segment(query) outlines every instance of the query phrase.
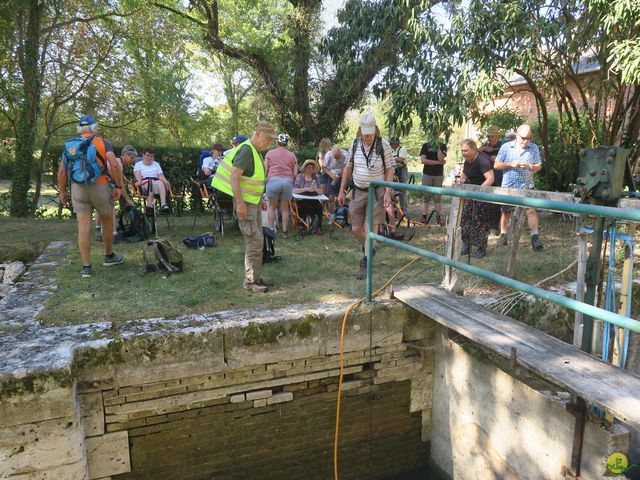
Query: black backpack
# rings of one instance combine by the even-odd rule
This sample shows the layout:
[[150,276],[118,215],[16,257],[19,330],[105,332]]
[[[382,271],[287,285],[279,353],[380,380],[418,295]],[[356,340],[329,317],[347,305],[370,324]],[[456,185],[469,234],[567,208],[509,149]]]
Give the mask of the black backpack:
[[[143,249],[143,258],[145,266],[145,272],[163,272],[165,277],[183,270],[183,255],[166,239],[161,238],[154,240],[148,240]],[[149,254],[149,250],[153,253],[153,257]],[[155,264],[152,259],[156,260]]]
[[184,245],[190,248],[203,250],[207,247],[212,247],[216,246],[216,239],[213,233],[208,232],[203,234],[185,237],[183,240]]
[[149,227],[146,219],[143,213],[139,210],[132,206],[127,206],[120,214],[118,224],[118,231],[123,240],[130,243],[147,240],[149,236]]
[[348,223],[348,215],[349,211],[348,206],[339,206],[335,209],[334,214],[334,219],[336,223],[343,227]]
[[263,255],[262,262],[263,264],[280,259],[280,256],[275,256],[275,231],[268,227],[264,226],[262,227],[263,235]]

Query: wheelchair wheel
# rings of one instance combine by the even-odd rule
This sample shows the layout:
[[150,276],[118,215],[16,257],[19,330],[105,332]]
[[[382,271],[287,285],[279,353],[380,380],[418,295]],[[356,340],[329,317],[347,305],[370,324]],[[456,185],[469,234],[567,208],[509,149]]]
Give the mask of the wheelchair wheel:
[[213,210],[213,219],[214,227],[220,234],[222,237],[224,234],[224,212],[216,205]]

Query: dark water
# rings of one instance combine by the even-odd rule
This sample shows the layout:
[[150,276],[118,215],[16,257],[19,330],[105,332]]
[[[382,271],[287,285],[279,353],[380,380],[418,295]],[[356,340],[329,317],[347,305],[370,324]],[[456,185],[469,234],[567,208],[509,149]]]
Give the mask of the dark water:
[[386,477],[380,480],[450,480],[450,477],[436,466],[431,464],[430,466],[424,467],[418,470],[413,471],[391,477]]

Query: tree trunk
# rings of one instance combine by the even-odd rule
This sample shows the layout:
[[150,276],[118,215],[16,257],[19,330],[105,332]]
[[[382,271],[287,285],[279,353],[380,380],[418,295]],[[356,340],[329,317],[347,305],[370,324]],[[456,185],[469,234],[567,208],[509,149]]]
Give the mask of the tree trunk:
[[[28,194],[34,162],[33,156],[35,145],[41,89],[41,81],[39,65],[39,59],[42,7],[37,0],[30,0],[25,8],[28,16],[20,59],[23,82],[23,102],[19,110],[19,116],[17,124],[16,149],[13,171],[10,212],[12,216],[28,216],[31,210],[28,200]],[[22,21],[21,17],[18,21]]]

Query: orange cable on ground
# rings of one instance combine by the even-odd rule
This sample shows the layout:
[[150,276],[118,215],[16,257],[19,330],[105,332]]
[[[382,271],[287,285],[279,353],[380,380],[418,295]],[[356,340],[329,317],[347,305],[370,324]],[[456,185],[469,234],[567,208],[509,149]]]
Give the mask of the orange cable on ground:
[[[334,480],[339,480],[338,471],[338,456],[339,434],[340,409],[341,403],[341,392],[343,380],[344,362],[344,338],[346,323],[350,313],[353,309],[358,308],[363,302],[365,298],[361,298],[349,306],[346,311],[342,321],[340,337],[340,365],[339,380],[337,392],[337,400],[336,417],[334,443]],[[381,287],[372,294],[372,298],[379,294],[401,273],[407,268],[422,257],[417,257],[404,266],[399,270]]]

